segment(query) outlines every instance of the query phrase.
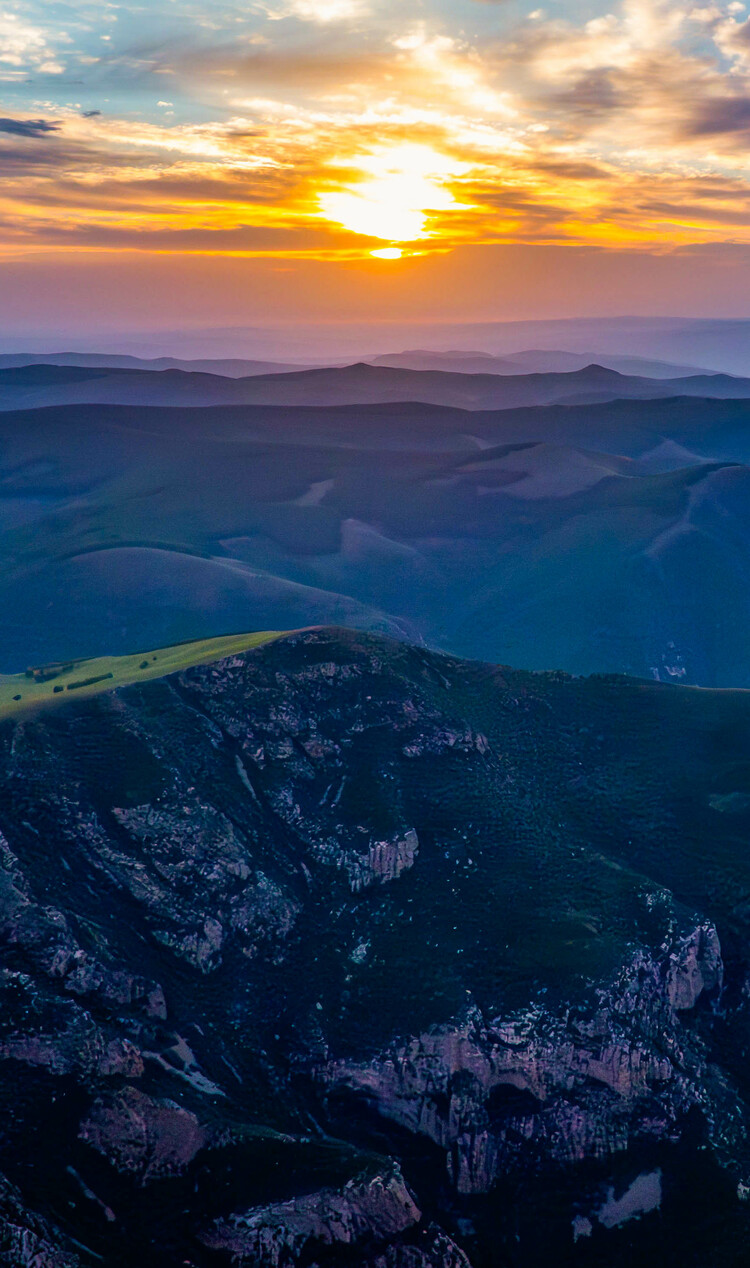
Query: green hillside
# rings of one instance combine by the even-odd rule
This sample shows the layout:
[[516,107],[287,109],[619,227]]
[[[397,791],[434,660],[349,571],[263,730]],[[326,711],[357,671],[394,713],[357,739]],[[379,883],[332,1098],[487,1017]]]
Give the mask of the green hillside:
[[0,671],[11,675],[48,660],[115,655],[213,637],[227,630],[281,630],[333,625],[380,632],[473,658],[574,673],[611,672],[719,687],[750,686],[750,402],[681,399],[472,413],[417,404],[288,409],[253,407],[219,409],[75,406],[0,415]]
[[123,655],[71,661],[30,667],[26,674],[0,675],[0,720],[18,716],[71,699],[71,692],[77,699],[90,697],[115,688],[160,677],[252,649],[280,637],[283,631],[262,631],[191,641],[149,651]]

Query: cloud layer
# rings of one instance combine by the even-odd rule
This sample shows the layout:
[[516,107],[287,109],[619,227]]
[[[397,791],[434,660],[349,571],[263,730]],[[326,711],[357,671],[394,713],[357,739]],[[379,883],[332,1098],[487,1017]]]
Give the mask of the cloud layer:
[[388,0],[262,0],[247,4],[155,0],[151,5],[0,1],[0,248],[8,255],[54,248],[355,258],[394,242],[406,252],[446,252],[463,245],[523,243],[666,251],[697,245],[750,242],[750,20],[740,0],[698,6],[665,0],[624,0],[614,7],[568,4],[547,10],[460,0],[427,0],[418,12]]

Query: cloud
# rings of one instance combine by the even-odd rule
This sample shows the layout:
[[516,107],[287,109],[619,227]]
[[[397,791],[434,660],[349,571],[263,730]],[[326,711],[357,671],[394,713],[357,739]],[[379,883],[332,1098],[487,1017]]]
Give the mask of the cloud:
[[[39,73],[55,75],[63,72],[64,67],[57,59],[45,28],[23,21],[16,13],[0,10],[0,80],[16,80],[32,69]],[[63,35],[62,42],[67,42],[67,36]]]
[[606,180],[611,178],[611,171],[599,164],[582,160],[568,160],[563,157],[551,157],[530,160],[526,165],[528,170],[575,181]]
[[304,21],[314,22],[326,25],[331,23],[348,21],[361,16],[366,12],[364,5],[360,0],[288,0],[288,4],[275,13],[269,12],[269,16],[282,17],[293,15]]
[[[627,248],[646,242],[659,248],[726,237],[749,240],[750,23],[733,0],[709,0],[693,9],[675,0],[592,0],[584,15],[567,5],[565,20],[540,10],[519,19],[516,6],[456,11],[436,0],[425,0],[418,15],[381,0],[259,0],[252,5],[194,0],[159,8],[159,21],[129,0],[118,3],[112,41],[100,43],[101,21],[92,3],[62,8],[28,0],[26,11],[69,22],[69,31],[12,20],[15,62],[5,64],[29,116],[43,112],[52,118],[6,119],[0,204],[6,228],[17,216],[19,238],[44,243],[59,234],[72,243],[213,243],[216,251],[259,242],[283,255],[294,233],[295,250],[322,250],[320,208],[332,211],[324,251],[337,239],[345,255],[354,238],[335,227],[334,207],[344,224],[376,198],[364,188],[372,156],[410,145],[428,147],[444,165],[435,206],[410,206],[427,250],[488,241],[580,242]],[[26,88],[19,77],[40,68],[66,39],[67,60],[85,85],[88,100],[107,100],[106,112],[82,109],[73,79]],[[9,23],[0,13],[0,46]]]
[[622,109],[626,102],[626,95],[623,85],[617,83],[616,73],[611,67],[602,67],[589,70],[568,89],[558,94],[554,100],[557,106],[576,115],[584,114],[590,117],[605,115]]
[[750,132],[750,96],[741,96],[737,95],[705,100],[697,104],[693,115],[686,130],[688,134],[695,137]]
[[59,130],[59,123],[47,121],[42,119],[24,119],[0,118],[0,133],[26,137],[38,138]]

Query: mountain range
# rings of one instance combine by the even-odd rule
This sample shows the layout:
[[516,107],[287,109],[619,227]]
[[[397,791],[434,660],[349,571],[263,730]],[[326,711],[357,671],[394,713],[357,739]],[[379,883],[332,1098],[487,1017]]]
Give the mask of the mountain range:
[[19,353],[0,353],[0,370],[46,365],[87,369],[135,370],[146,371],[180,370],[189,373],[202,373],[241,378],[259,374],[285,373],[311,368],[303,364],[233,358],[201,359],[192,360],[165,356],[148,359],[131,355],[77,352],[59,353]]
[[421,403],[316,407],[245,406],[197,408],[81,404],[0,414],[0,670],[15,671],[49,659],[113,654],[236,631],[336,623],[380,630],[468,656],[579,673],[612,671],[714,686],[750,686],[750,556],[750,403],[680,397],[472,412]]
[[[0,1264],[12,1268],[634,1268],[746,1268],[750,1231],[750,639],[750,379],[709,370],[716,324],[602,324],[596,347],[631,332],[605,365],[588,359],[592,324],[464,331],[459,341],[306,366],[280,344],[275,356],[187,358],[82,352],[0,357]],[[748,327],[740,323],[725,345],[736,369]]]
[[[692,366],[677,365],[644,357],[629,356],[610,353],[579,353],[556,350],[530,349],[504,356],[474,351],[438,351],[426,349],[416,349],[364,358],[370,364],[420,370],[438,370],[482,374],[487,373],[517,375],[521,373],[557,374],[583,370],[592,365],[600,365],[625,375],[634,375],[649,378],[672,378],[712,372]],[[0,356],[0,367],[5,362]]]
[[49,365],[37,365],[0,369],[0,409],[8,410],[70,404],[180,405],[190,407],[238,404],[287,405],[385,404],[412,401],[471,410],[514,408],[558,403],[585,404],[621,399],[654,399],[684,396],[730,399],[750,399],[750,380],[717,374],[655,379],[625,375],[595,364],[571,372],[540,374],[471,374],[440,370],[416,370],[362,363],[344,367],[327,367],[276,374],[257,374],[242,378],[177,370],[149,371]]
[[123,353],[146,358],[165,356],[187,359],[251,358],[262,361],[329,364],[356,361],[402,349],[453,350],[487,353],[506,359],[538,348],[586,355],[589,361],[609,357],[635,357],[739,375],[750,375],[750,320],[746,318],[689,318],[666,315],[655,317],[631,316],[464,322],[332,321],[268,323],[262,326],[207,327],[205,322],[169,330],[116,329],[104,323],[93,334],[90,327],[78,334],[70,320],[63,329],[0,332],[0,348],[3,353],[40,353],[63,346],[74,352]]
[[[474,351],[438,351],[417,349],[362,357],[367,364],[419,370],[439,370],[466,373],[516,374],[523,373],[561,373],[583,369],[592,364],[599,364],[622,373],[657,378],[681,377],[711,372],[693,366],[677,365],[647,358],[607,354],[575,353],[551,350],[527,350],[505,357]],[[148,359],[125,354],[76,352],[60,353],[19,353],[0,353],[0,369],[46,364],[73,367],[154,370],[178,369],[188,372],[200,372],[239,378],[253,375],[292,372],[316,367],[311,365],[231,358],[190,360],[164,356]]]

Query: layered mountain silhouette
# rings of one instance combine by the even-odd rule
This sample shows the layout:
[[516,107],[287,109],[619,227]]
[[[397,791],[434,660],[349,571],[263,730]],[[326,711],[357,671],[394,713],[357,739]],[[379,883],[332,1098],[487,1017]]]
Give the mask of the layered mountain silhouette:
[[[131,330],[118,336],[103,331],[97,336],[76,334],[70,329],[31,336],[5,334],[1,341],[5,354],[42,354],[51,346],[79,353],[114,354],[128,353],[147,360],[160,356],[220,361],[231,358],[270,362],[333,364],[349,363],[407,349],[450,350],[485,353],[504,359],[535,356],[538,349],[583,356],[585,364],[595,361],[625,370],[619,359],[626,358],[742,375],[750,374],[750,320],[674,317],[600,317],[478,322],[388,322],[326,321],[220,327],[182,325],[179,329]],[[572,369],[577,366],[533,362],[520,366],[528,371]]]
[[0,370],[0,409],[35,408],[61,404],[116,404],[201,406],[227,404],[317,405],[395,403],[413,401],[473,410],[502,409],[564,402],[582,404],[619,399],[650,399],[687,396],[733,399],[750,399],[750,380],[720,374],[694,375],[678,378],[647,379],[595,365],[565,373],[500,375],[407,369],[362,363],[341,367],[311,369],[279,374],[260,374],[239,378],[176,370],[150,371],[39,364]]
[[165,356],[149,359],[127,354],[72,352],[54,354],[17,352],[19,353],[0,353],[0,370],[43,365],[97,369],[101,368],[148,371],[181,370],[188,372],[200,372],[229,377],[240,377],[264,374],[291,372],[310,367],[303,364],[236,358],[197,359],[193,360]]
[[[437,351],[429,349],[417,349],[360,357],[368,364],[418,370],[439,370],[451,372],[484,374],[563,373],[583,369],[592,364],[598,364],[626,374],[657,378],[683,377],[689,375],[711,373],[708,369],[645,358],[609,353],[588,353],[530,349],[503,357],[480,351]],[[307,364],[240,358],[189,359],[165,356],[149,359],[127,354],[86,352],[40,353],[0,353],[0,369],[46,364],[87,368],[135,369],[155,371],[174,369],[240,378],[253,375],[292,372],[315,367]],[[327,364],[346,364],[346,357],[333,357]]]
[[[610,353],[580,353],[558,350],[530,349],[504,356],[474,351],[438,351],[426,349],[416,349],[365,358],[372,364],[420,370],[438,370],[476,374],[566,373],[584,369],[593,364],[604,366],[623,374],[657,378],[671,378],[711,372],[693,366],[677,365],[644,357],[629,356]],[[0,356],[0,367],[4,360]]]

